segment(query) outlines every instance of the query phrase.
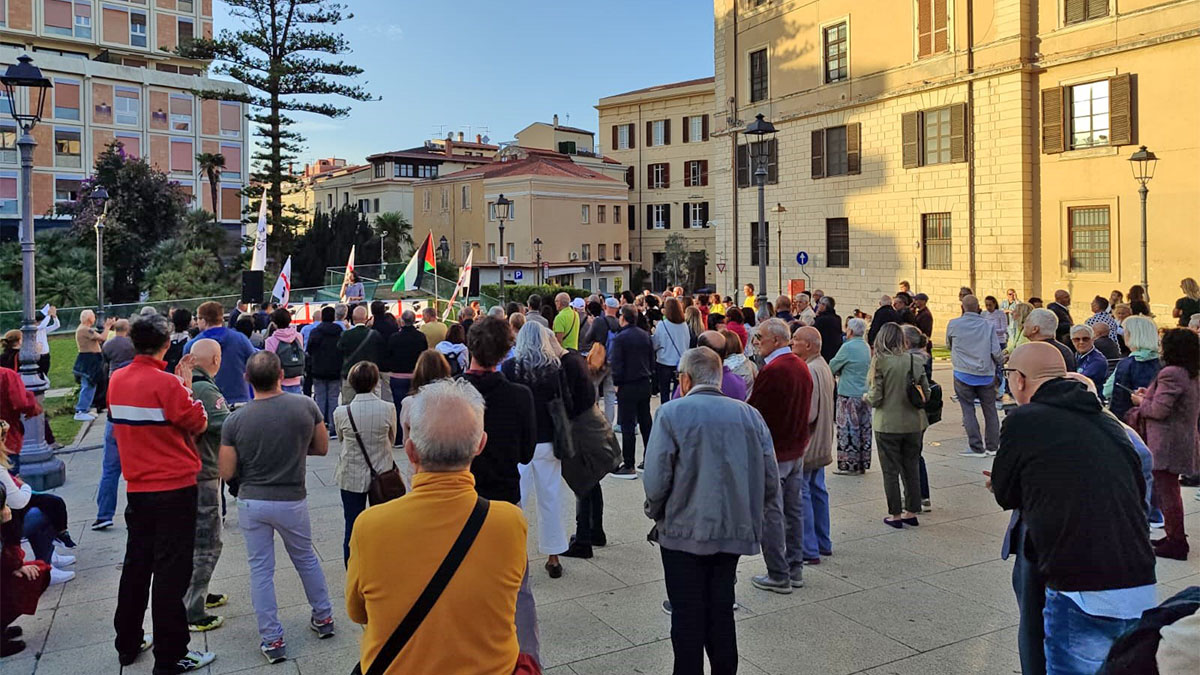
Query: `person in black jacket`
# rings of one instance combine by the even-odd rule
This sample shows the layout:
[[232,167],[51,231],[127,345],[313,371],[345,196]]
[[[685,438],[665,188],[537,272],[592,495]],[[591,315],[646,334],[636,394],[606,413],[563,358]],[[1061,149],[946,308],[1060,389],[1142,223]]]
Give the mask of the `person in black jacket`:
[[382,301],[376,300],[371,303],[370,307],[372,318],[372,327],[386,340],[393,334],[400,330],[396,318],[387,311],[387,305]]
[[820,333],[822,337],[822,357],[831,362],[842,345],[844,330],[841,317],[836,314],[834,299],[830,296],[823,296],[817,303],[817,313],[813,325]]
[[[1016,510],[1008,541],[1034,564],[1019,581],[1014,569],[1014,589],[1018,594],[1022,628],[1042,623],[1047,672],[1095,672],[1103,662],[1115,638],[1135,625],[1142,612],[1156,605],[1155,559],[1146,528],[1145,493],[1147,489],[1139,458],[1123,426],[1082,383],[1066,378],[1065,364],[1053,345],[1036,342],[1022,345],[1014,351],[1005,370],[1011,392],[1019,405],[1004,421],[989,484],[1000,507]],[[1044,583],[1043,607],[1036,606],[1037,595],[1028,586]]]
[[[321,311],[321,322],[311,330],[306,346],[308,357],[309,374],[313,385],[313,394],[324,419],[331,420],[334,411],[337,406],[341,388],[341,376],[342,356],[338,348],[338,342],[343,329],[335,321],[335,308],[325,306]],[[331,437],[336,434],[336,430],[331,430]]]
[[870,326],[867,337],[867,343],[874,346],[875,338],[882,327],[888,323],[902,323],[899,312],[893,307],[892,300],[889,296],[883,295],[880,300],[880,306],[872,316],[870,320]]
[[1074,324],[1069,310],[1071,299],[1069,292],[1060,289],[1054,292],[1055,301],[1051,303],[1045,308],[1053,312],[1058,321],[1055,333],[1055,339],[1064,345],[1071,343],[1070,332]]
[[[351,313],[352,327],[342,333],[338,340],[338,348],[342,355],[342,365],[340,376],[343,382],[341,397],[344,404],[348,404],[355,396],[355,392],[345,382],[351,367],[356,363],[366,360],[381,366],[385,343],[381,336],[367,323],[367,306],[358,304]],[[375,392],[385,401],[392,402],[390,386],[385,393],[381,387]]]
[[637,473],[634,467],[636,438],[635,427],[640,427],[644,448],[649,439],[652,426],[650,407],[652,365],[654,361],[654,348],[649,333],[637,327],[638,311],[631,305],[626,305],[620,309],[620,330],[610,338],[607,357],[611,368],[613,383],[617,391],[617,420],[621,428],[623,464],[611,474],[616,478],[637,479]]
[[[390,374],[390,390],[399,415],[401,402],[408,394],[417,360],[422,352],[432,347],[423,333],[419,331],[415,325],[416,315],[410,310],[404,310],[401,315],[402,326],[388,337],[382,360],[384,367]],[[398,443],[403,443],[402,439],[398,439]]]

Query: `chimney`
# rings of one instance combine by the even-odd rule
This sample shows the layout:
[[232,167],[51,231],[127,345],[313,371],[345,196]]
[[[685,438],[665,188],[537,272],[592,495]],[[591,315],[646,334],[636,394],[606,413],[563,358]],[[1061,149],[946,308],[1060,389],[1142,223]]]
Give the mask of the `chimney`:
[[553,114],[553,126],[558,128],[559,124],[559,119],[557,114]]
[[482,138],[481,134],[477,134],[476,137],[476,141],[474,141],[478,144],[482,144]]
[[464,133],[460,130],[458,133],[458,140],[460,143],[464,141]]

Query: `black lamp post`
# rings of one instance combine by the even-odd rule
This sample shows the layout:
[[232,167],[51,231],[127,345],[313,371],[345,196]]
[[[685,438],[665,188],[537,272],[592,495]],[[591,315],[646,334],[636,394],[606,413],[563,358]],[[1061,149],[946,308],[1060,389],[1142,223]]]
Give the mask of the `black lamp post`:
[[761,297],[766,297],[766,275],[768,234],[765,213],[765,185],[768,174],[768,155],[776,130],[773,124],[764,119],[764,114],[756,114],[755,120],[746,127],[743,133],[750,136],[750,153],[756,164],[754,174],[758,188],[758,256],[759,284],[757,293]]
[[1147,183],[1153,178],[1158,157],[1143,144],[1129,159],[1134,178],[1140,184],[1139,191],[1141,206],[1141,286],[1148,292],[1147,235],[1147,204],[1148,190]]
[[103,272],[104,268],[103,255],[103,234],[107,219],[109,194],[103,186],[98,186],[90,194],[88,198],[94,201],[102,209],[97,216],[94,226],[96,234],[96,266],[97,312],[97,323],[102,325],[105,317],[103,288]]
[[499,243],[500,251],[498,256],[499,268],[499,280],[500,296],[501,306],[505,305],[506,300],[505,285],[505,275],[504,277],[506,257],[504,246],[504,223],[509,217],[511,210],[512,201],[507,199],[501,193],[495,203],[496,214],[499,221]]
[[544,282],[542,270],[541,257],[543,243],[539,236],[533,242],[536,257],[537,273],[536,277],[539,285],[543,284]]
[[[37,144],[31,132],[41,119],[47,94],[53,83],[33,64],[29,55],[22,55],[0,78],[9,101],[10,113],[19,128],[18,146],[21,165],[21,218],[20,239],[22,258],[23,341],[19,356],[19,371],[26,389],[35,394],[40,404],[49,382],[38,371],[37,328],[34,311],[35,297],[35,244],[32,197],[33,152]],[[43,490],[61,486],[65,480],[65,467],[45,442],[43,413],[24,419],[26,432],[21,452],[21,475],[34,489]]]
[[[449,250],[449,244],[444,234],[440,239],[439,243],[436,248],[437,255],[443,260],[447,258]],[[434,275],[435,295],[435,311],[437,307],[438,295],[438,285],[439,275],[435,265]]]

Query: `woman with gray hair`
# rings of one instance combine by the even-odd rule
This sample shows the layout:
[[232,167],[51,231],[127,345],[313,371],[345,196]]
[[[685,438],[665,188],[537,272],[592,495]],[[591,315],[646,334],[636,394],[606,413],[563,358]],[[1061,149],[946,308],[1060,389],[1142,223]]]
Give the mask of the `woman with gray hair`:
[[859,318],[851,318],[847,323],[846,338],[829,364],[831,370],[837,378],[836,419],[838,449],[837,468],[833,473],[841,475],[862,475],[870,467],[872,440],[871,407],[864,399],[867,389],[867,377],[871,356],[864,338],[867,329],[866,322]]
[[[900,530],[905,525],[919,526],[917,515],[922,509],[919,487],[919,461],[923,431],[928,425],[924,410],[911,404],[908,392],[909,383],[915,383],[925,392],[929,392],[929,382],[922,364],[916,362],[914,355],[909,354],[901,328],[896,323],[888,323],[881,328],[876,337],[867,399],[873,409],[872,422],[877,442],[889,515],[883,520],[886,525]],[[901,483],[904,495],[901,501]]]

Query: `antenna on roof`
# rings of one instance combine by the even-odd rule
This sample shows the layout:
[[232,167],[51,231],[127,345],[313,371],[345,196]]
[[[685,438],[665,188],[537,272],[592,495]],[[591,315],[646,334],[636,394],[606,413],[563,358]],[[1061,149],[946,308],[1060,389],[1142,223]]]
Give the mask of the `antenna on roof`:
[[490,143],[490,139],[487,135],[483,135],[481,140],[483,144],[488,144]]
[[565,116],[565,125],[569,125],[570,119],[570,113],[566,113]]

